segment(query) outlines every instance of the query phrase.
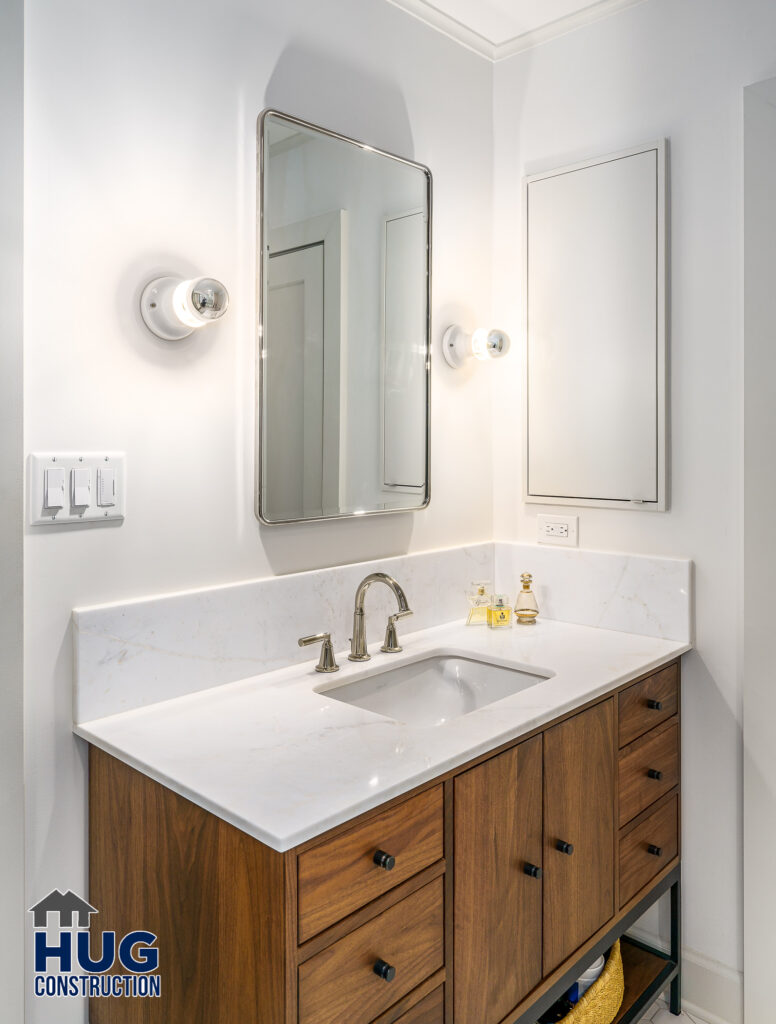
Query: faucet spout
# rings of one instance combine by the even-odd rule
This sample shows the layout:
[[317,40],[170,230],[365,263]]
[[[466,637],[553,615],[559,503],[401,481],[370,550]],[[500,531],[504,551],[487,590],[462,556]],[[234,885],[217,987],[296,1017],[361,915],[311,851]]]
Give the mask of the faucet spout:
[[351,652],[348,657],[353,661],[365,661],[370,659],[367,649],[364,606],[366,594],[370,586],[374,583],[383,583],[391,590],[396,598],[399,610],[395,618],[404,617],[412,614],[404,591],[394,578],[384,572],[376,572],[368,575],[363,579],[356,590],[353,626],[353,634],[351,640]]

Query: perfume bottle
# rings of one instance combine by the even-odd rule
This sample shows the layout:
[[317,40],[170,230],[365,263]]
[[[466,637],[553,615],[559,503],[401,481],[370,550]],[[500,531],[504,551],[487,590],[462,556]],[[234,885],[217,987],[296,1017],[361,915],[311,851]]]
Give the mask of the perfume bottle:
[[490,581],[475,581],[471,584],[473,589],[467,592],[467,597],[470,607],[466,625],[483,625],[487,624],[487,611],[491,600],[489,591]]
[[494,594],[488,607],[487,612],[487,623],[490,628],[500,628],[511,627],[512,623],[512,609],[509,604],[507,596],[502,594]]
[[531,589],[532,576],[529,572],[521,574],[522,588],[518,593],[514,610],[517,622],[521,624],[534,624],[539,611],[536,599]]

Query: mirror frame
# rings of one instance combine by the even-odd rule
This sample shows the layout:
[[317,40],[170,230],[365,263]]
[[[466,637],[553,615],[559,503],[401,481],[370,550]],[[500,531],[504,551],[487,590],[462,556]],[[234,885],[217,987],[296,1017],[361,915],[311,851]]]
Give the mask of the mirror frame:
[[[255,515],[264,526],[276,526],[307,522],[322,522],[370,516],[422,511],[428,507],[431,497],[431,322],[432,264],[432,213],[433,181],[431,171],[427,166],[362,142],[273,108],[265,108],[257,119],[257,138],[259,171],[257,183],[257,245],[258,249],[257,282],[257,356],[255,412],[256,416],[255,501]],[[426,179],[427,226],[426,230],[426,303],[425,340],[426,368],[425,496],[422,504],[408,508],[379,509],[340,513],[326,516],[304,517],[270,521],[264,517],[262,504],[263,492],[263,388],[265,344],[264,319],[265,235],[264,199],[265,183],[265,120],[272,115],[298,126],[353,146],[365,152],[385,157],[421,171]]]

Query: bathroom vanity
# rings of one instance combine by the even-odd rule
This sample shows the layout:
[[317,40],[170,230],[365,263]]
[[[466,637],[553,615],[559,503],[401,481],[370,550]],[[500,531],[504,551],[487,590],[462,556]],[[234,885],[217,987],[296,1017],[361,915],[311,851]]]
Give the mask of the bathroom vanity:
[[[560,670],[520,693],[440,726],[411,728],[329,698],[309,667],[276,673],[273,685],[235,684],[78,727],[90,747],[90,902],[100,910],[100,926],[122,933],[142,926],[158,936],[163,995],[158,1000],[96,999],[91,1004],[91,1024],[508,1024],[531,1023],[662,894],[671,891],[672,949],[666,954],[626,938],[622,944],[627,993],[616,1022],[635,1021],[661,990],[671,987],[672,1009],[679,1006],[680,754],[680,654],[688,645],[545,621],[527,641],[524,629],[504,641],[458,626],[410,644],[399,658],[410,663],[431,648],[508,666],[517,644],[564,651]],[[207,750],[199,751],[215,788],[206,793],[180,783],[200,725],[209,717],[214,731],[222,726],[225,700],[236,723],[260,699],[263,728],[278,738],[276,812],[296,821],[284,837],[270,831],[270,812],[263,823],[219,806],[216,794],[218,772],[248,801],[252,785],[273,786],[272,772],[255,781],[257,752],[235,731],[229,765]],[[310,698],[318,718],[316,740],[306,743],[293,779],[279,750],[292,691]],[[359,777],[371,770],[369,810],[348,816],[344,781],[349,771]],[[382,767],[417,755],[414,786],[393,786]],[[167,735],[166,767],[151,765],[141,746],[159,744]],[[325,829],[327,786],[336,787],[338,825]],[[365,671],[348,665],[335,686]],[[353,742],[359,744],[360,760],[347,763]],[[308,802],[319,791],[318,809]]]

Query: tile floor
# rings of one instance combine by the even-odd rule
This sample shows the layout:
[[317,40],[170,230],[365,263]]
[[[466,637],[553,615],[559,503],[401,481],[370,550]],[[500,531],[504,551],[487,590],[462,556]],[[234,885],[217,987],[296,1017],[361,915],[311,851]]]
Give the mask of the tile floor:
[[706,1022],[697,1017],[684,1012],[678,1017],[671,1014],[666,1007],[664,1001],[661,999],[652,1006],[641,1020],[640,1024],[706,1024]]

